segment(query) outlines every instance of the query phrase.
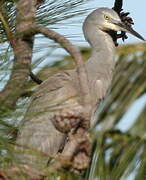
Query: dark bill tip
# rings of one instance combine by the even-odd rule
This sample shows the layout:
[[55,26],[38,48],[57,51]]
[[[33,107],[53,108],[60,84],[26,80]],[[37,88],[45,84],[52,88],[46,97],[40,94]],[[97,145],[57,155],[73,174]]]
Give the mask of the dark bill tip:
[[118,23],[120,24],[116,24],[123,29],[121,30],[123,30],[130,33],[136,37],[144,41],[146,41],[144,38],[131,27],[124,24],[124,23]]

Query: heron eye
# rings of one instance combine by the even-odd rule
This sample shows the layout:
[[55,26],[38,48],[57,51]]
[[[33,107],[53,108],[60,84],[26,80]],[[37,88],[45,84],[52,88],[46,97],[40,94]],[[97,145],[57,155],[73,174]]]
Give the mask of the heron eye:
[[111,19],[108,17],[110,16],[105,15],[104,14],[104,18],[107,20]]

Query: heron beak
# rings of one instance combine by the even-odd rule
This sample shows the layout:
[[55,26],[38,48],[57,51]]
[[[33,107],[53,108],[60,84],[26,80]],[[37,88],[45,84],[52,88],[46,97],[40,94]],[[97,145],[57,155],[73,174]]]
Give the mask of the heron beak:
[[131,27],[124,24],[125,23],[119,22],[121,23],[116,23],[116,25],[117,25],[123,30],[121,31],[125,31],[132,34],[133,35],[142,40],[145,41],[145,39]]

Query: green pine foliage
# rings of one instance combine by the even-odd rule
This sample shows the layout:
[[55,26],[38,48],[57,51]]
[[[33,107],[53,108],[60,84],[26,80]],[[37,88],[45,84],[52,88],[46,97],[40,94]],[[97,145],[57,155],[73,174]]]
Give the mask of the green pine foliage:
[[[91,132],[91,134],[94,140],[91,167],[86,172],[80,175],[76,176],[64,170],[62,170],[56,174],[48,173],[48,177],[45,179],[58,180],[71,180],[75,179],[94,180],[127,180],[131,176],[133,180],[146,180],[146,141],[145,137],[146,125],[146,107],[142,109],[141,113],[134,119],[130,118],[126,120],[131,122],[131,126],[125,131],[121,131],[120,126],[116,126],[122,121],[122,119],[133,103],[139,98],[145,96],[146,86],[146,43],[141,43],[139,44],[132,44],[119,46],[117,49],[116,62],[117,63],[110,94],[105,100],[104,104],[100,111],[98,118],[97,125]],[[38,85],[29,80],[27,84],[26,93],[18,100],[17,107],[13,112],[4,111],[0,113],[0,170],[7,170],[11,163],[17,163],[13,156],[13,145],[15,141],[19,127],[20,122],[23,118],[27,109],[31,95]],[[0,3],[0,41],[1,45],[0,64],[0,68],[1,72],[0,77],[2,87],[6,83],[10,73],[13,61],[13,53],[8,41],[8,36],[15,35],[15,5],[14,1],[2,1]],[[48,1],[42,6],[38,7],[37,20],[38,23],[44,25],[53,25],[71,18],[74,16],[83,14],[85,9],[80,9],[80,6],[87,1],[79,0],[71,1],[65,0],[61,2],[58,0],[55,1]],[[68,56],[60,56],[51,67],[47,65],[38,73],[38,77],[43,80],[44,80],[55,73],[67,69],[71,69],[74,67],[73,60]],[[33,65],[33,67],[37,67],[43,60],[47,56],[51,56],[52,49],[58,49],[57,45],[51,42],[49,46],[49,53],[44,55],[36,60]],[[85,60],[90,56],[90,49],[86,48],[81,48]],[[22,172],[22,176],[17,179],[26,179],[24,174]],[[34,53],[41,52],[38,48],[34,49]]]

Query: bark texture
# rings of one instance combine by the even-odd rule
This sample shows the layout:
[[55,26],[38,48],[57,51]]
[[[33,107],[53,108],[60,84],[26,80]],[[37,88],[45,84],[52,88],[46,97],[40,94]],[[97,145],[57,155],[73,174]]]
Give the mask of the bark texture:
[[29,31],[31,26],[34,22],[36,14],[36,4],[37,0],[30,0],[32,1],[26,0],[19,0],[16,4],[17,11],[16,22],[16,34],[12,37],[11,41],[11,45],[13,49],[14,55],[14,60],[13,69],[9,80],[7,84],[2,92],[0,92],[0,103],[2,103],[2,110],[8,108],[13,109],[15,106],[18,99],[23,92],[24,89],[29,76],[29,71],[31,63],[32,56],[33,42],[33,34],[28,35],[25,35],[25,31]]

